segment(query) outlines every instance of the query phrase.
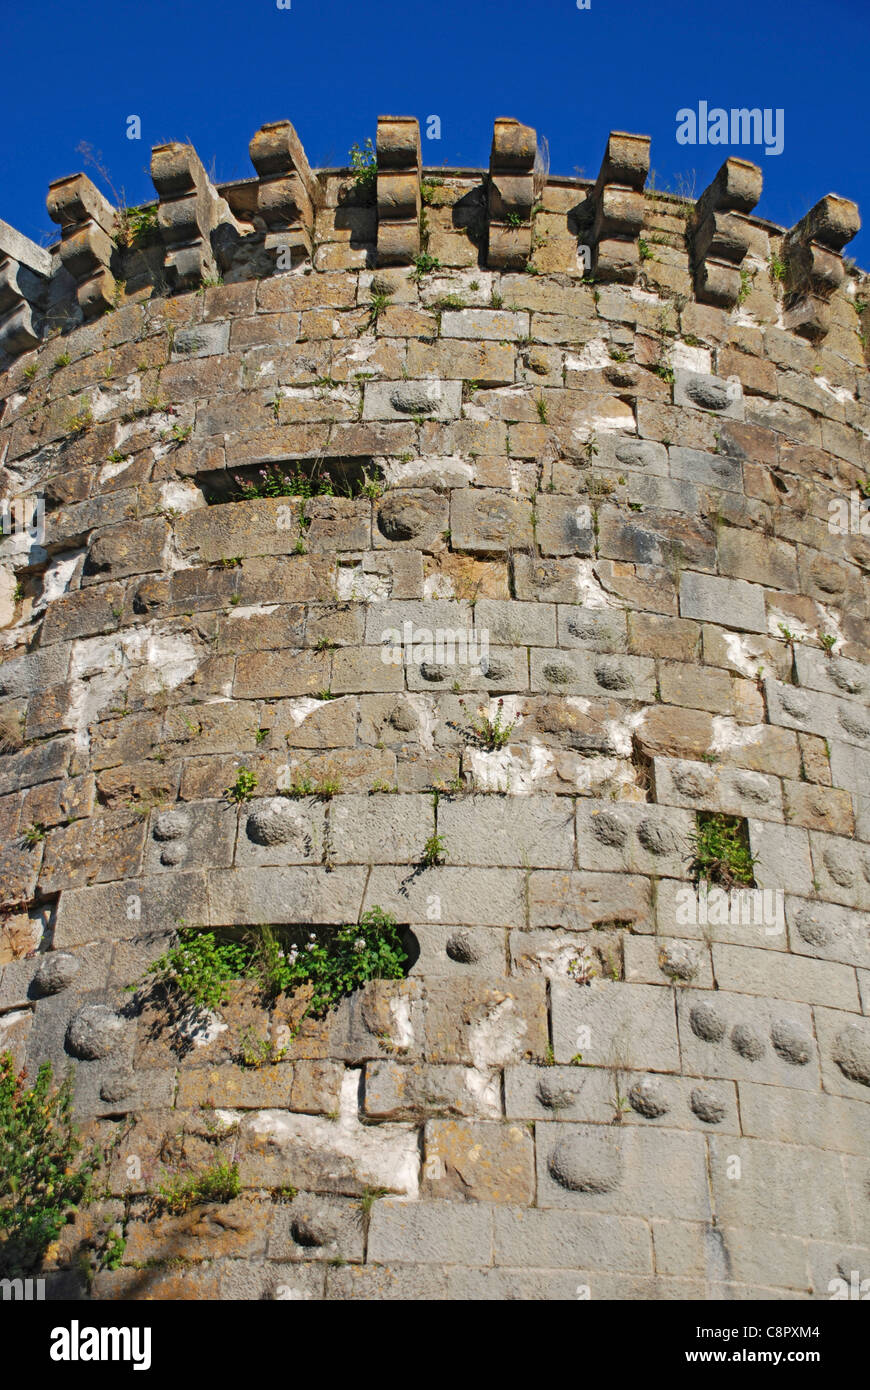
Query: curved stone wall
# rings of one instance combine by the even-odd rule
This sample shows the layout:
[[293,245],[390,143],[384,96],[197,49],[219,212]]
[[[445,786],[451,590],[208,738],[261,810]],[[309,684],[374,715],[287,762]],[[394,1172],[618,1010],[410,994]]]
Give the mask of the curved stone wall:
[[[82,176],[52,186],[49,205],[64,235],[49,252],[2,230],[0,463],[7,508],[2,550],[0,1046],[29,1068],[75,1064],[76,1109],[89,1133],[114,1141],[109,1197],[71,1224],[45,1261],[56,1295],[81,1286],[83,1257],[96,1298],[633,1298],[828,1297],[831,1279],[870,1272],[870,743],[867,600],[870,401],[866,363],[868,280],[840,255],[858,225],[855,207],[831,194],[789,232],[754,218],[760,171],[731,159],[697,202],[645,190],[649,141],[613,134],[596,183],[549,178],[528,127],[496,121],[490,171],[422,171],[415,121],[381,119],[376,181],[310,169],[290,125],[265,126],[250,145],[258,179],[214,190],[187,146],[155,150],[156,209],[118,215]],[[377,906],[397,919],[409,954],[407,979],[371,983],[315,1022],[289,997],[269,1006],[247,989],[213,1014],[180,1009],[137,983],[180,927],[287,927],[323,938]],[[171,1177],[205,1172],[219,1158],[238,1165],[241,1195],[176,1216],[155,1212],[153,1194]],[[724,830],[732,836],[705,897],[699,860]],[[287,473],[310,479],[312,495],[253,496]],[[122,1238],[115,1268],[99,1268],[107,1230]],[[739,853],[747,897],[730,892]]]

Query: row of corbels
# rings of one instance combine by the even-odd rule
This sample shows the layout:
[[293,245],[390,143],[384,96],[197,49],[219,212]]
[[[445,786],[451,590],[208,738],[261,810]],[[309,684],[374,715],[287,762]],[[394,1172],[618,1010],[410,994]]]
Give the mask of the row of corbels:
[[[171,291],[184,291],[216,278],[229,265],[242,228],[189,144],[170,143],[153,149],[150,172],[158,195],[157,222],[164,249],[164,278]],[[650,138],[623,132],[610,133],[598,178],[585,192],[576,209],[594,280],[634,283],[641,271],[640,247],[650,152]],[[740,301],[741,267],[752,240],[748,218],[762,193],[761,169],[745,160],[729,157],[693,208],[688,227],[697,300],[730,309]],[[312,258],[316,212],[324,191],[289,120],[262,126],[250,142],[250,155],[258,176],[256,210],[266,250],[283,270]],[[510,118],[495,121],[486,189],[487,209],[486,265],[494,269],[522,270],[533,260],[535,211],[547,177],[535,130]],[[89,321],[116,305],[119,291],[112,269],[120,216],[86,175],[78,174],[51,184],[47,201],[49,215],[60,226],[59,261],[72,280],[83,319]],[[860,227],[857,205],[832,194],[822,199],[784,238],[788,327],[817,341],[829,327],[828,301],[845,276],[841,252]],[[379,265],[412,265],[424,252],[421,139],[417,118],[385,116],[378,119],[376,148],[377,258]],[[0,355],[12,357],[35,346],[42,338],[54,264],[51,254],[0,221]]]

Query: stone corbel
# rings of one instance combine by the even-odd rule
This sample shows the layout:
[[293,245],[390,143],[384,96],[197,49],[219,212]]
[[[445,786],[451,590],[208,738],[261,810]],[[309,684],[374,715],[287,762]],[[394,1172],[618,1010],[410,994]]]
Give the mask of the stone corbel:
[[197,288],[205,279],[218,279],[218,267],[212,242],[213,233],[223,225],[235,231],[236,224],[228,205],[211,183],[193,146],[173,142],[152,149],[151,176],[159,198],[158,222],[165,249],[165,262],[168,279],[173,289],[186,290]]
[[280,268],[288,268],[312,256],[315,210],[320,201],[319,185],[310,168],[302,144],[289,120],[263,125],[249,143],[250,156],[259,176],[257,215],[266,228],[265,249],[277,260],[283,250],[288,253],[289,264]]
[[759,201],[762,189],[762,173],[759,167],[745,160],[728,157],[713,180],[697,201],[692,238],[696,298],[701,302],[729,309],[737,304],[741,287],[740,267],[750,244],[749,226],[745,219]]
[[649,170],[650,137],[611,131],[598,177],[592,193],[594,217],[591,235],[592,245],[592,269],[596,279],[602,281],[632,282],[635,278],[640,264],[638,238],[643,226],[645,208],[643,190]]
[[13,357],[36,346],[42,337],[42,316],[52,270],[51,254],[19,233],[5,222],[0,221],[0,356]]
[[377,250],[378,265],[410,265],[421,251],[420,218],[422,204],[421,193],[421,149],[419,123],[416,118],[383,116],[378,118],[376,145],[377,171],[377,209],[378,213]]
[[785,326],[816,343],[824,338],[830,327],[830,311],[828,301],[846,277],[841,251],[860,229],[861,224],[857,204],[830,193],[817,202],[801,221],[786,234],[782,254],[786,265],[785,289],[787,306],[784,316]]
[[116,227],[116,212],[86,175],[79,174],[51,183],[46,204],[50,217],[60,225],[62,237],[59,250],[61,262],[75,281],[78,304],[86,321],[95,318],[114,306],[116,285],[110,266],[114,248],[113,239]]
[[487,266],[500,269],[523,269],[532,256],[532,235],[531,216],[535,198],[534,181],[537,141],[536,131],[514,119],[500,118],[495,121],[490,158],[488,186],[488,222],[489,226]]

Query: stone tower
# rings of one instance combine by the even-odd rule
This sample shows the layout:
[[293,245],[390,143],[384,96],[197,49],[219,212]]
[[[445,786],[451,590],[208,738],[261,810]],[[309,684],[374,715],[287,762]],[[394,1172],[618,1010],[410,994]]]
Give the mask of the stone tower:
[[[112,1141],[108,1199],[80,1216],[45,1257],[53,1293],[76,1289],[85,1252],[93,1297],[378,1299],[827,1297],[831,1279],[870,1272],[870,634],[867,614],[870,284],[841,254],[859,225],[855,204],[829,194],[789,231],[755,217],[761,171],[732,157],[697,199],[647,189],[649,139],[613,132],[596,181],[549,177],[532,128],[497,119],[488,171],[423,170],[416,120],[382,116],[371,165],[313,171],[289,121],[263,126],[249,146],[257,177],[215,188],[192,147],[174,143],[153,150],[154,205],[117,210],[83,174],[52,184],[47,202],[61,239],[46,251],[0,222],[0,482],[5,500],[2,546],[0,1047],[29,1069],[74,1067],[76,1107],[85,1132]],[[146,973],[183,932],[324,948],[374,916],[394,923],[406,955],[401,978],[372,979],[318,1013],[294,990],[270,996],[247,980],[209,1008]],[[220,1202],[201,1180],[219,1165],[234,1181]],[[160,1205],[160,1188],[182,1181],[197,1199]],[[112,1269],[98,1255],[107,1230],[116,1242]]]

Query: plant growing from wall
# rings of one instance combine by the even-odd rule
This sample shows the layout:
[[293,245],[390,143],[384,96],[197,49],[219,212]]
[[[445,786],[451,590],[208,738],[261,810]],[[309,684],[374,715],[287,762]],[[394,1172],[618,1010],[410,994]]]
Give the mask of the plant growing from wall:
[[228,799],[238,803],[242,803],[250,800],[258,783],[257,774],[246,768],[239,768],[235,783],[226,788],[224,794]]
[[277,464],[271,464],[258,470],[258,479],[248,480],[239,475],[234,475],[234,480],[239,490],[236,500],[250,500],[286,496],[297,496],[305,498],[322,495],[333,495],[333,485],[331,479],[316,468],[307,472],[298,466],[294,469]]
[[406,956],[395,918],[375,906],[356,922],[321,937],[312,931],[303,945],[267,927],[240,939],[220,939],[216,932],[183,928],[175,944],[149,967],[148,975],[154,975],[164,987],[176,991],[201,1008],[216,1009],[229,1001],[237,984],[252,980],[270,998],[308,988],[309,1000],[304,1014],[318,1018],[371,979],[403,979]]
[[709,812],[699,812],[693,837],[694,854],[691,864],[691,873],[696,882],[703,880],[729,888],[736,886],[754,886],[754,857],[751,852],[746,821],[741,817]]
[[369,192],[374,192],[378,173],[376,152],[371,138],[367,136],[361,148],[358,142],[354,142],[349,151],[349,156],[354,186],[358,189]]
[[95,1175],[104,1158],[98,1148],[84,1144],[72,1119],[72,1074],[55,1086],[51,1065],[43,1062],[32,1086],[25,1086],[25,1071],[17,1072],[10,1053],[0,1054],[0,1273],[5,1275],[37,1268],[44,1254],[79,1206],[89,1200]]
[[[515,727],[515,721],[507,722],[504,713],[504,699],[499,697],[494,718],[483,706],[479,707],[475,715],[469,717],[473,738],[488,751],[496,751],[506,746]],[[466,702],[462,698],[459,703],[462,708],[467,711]]]
[[153,1204],[172,1215],[183,1215],[194,1206],[209,1202],[226,1203],[238,1196],[241,1189],[241,1184],[238,1165],[218,1158],[204,1170],[188,1178],[174,1177],[159,1187]]

